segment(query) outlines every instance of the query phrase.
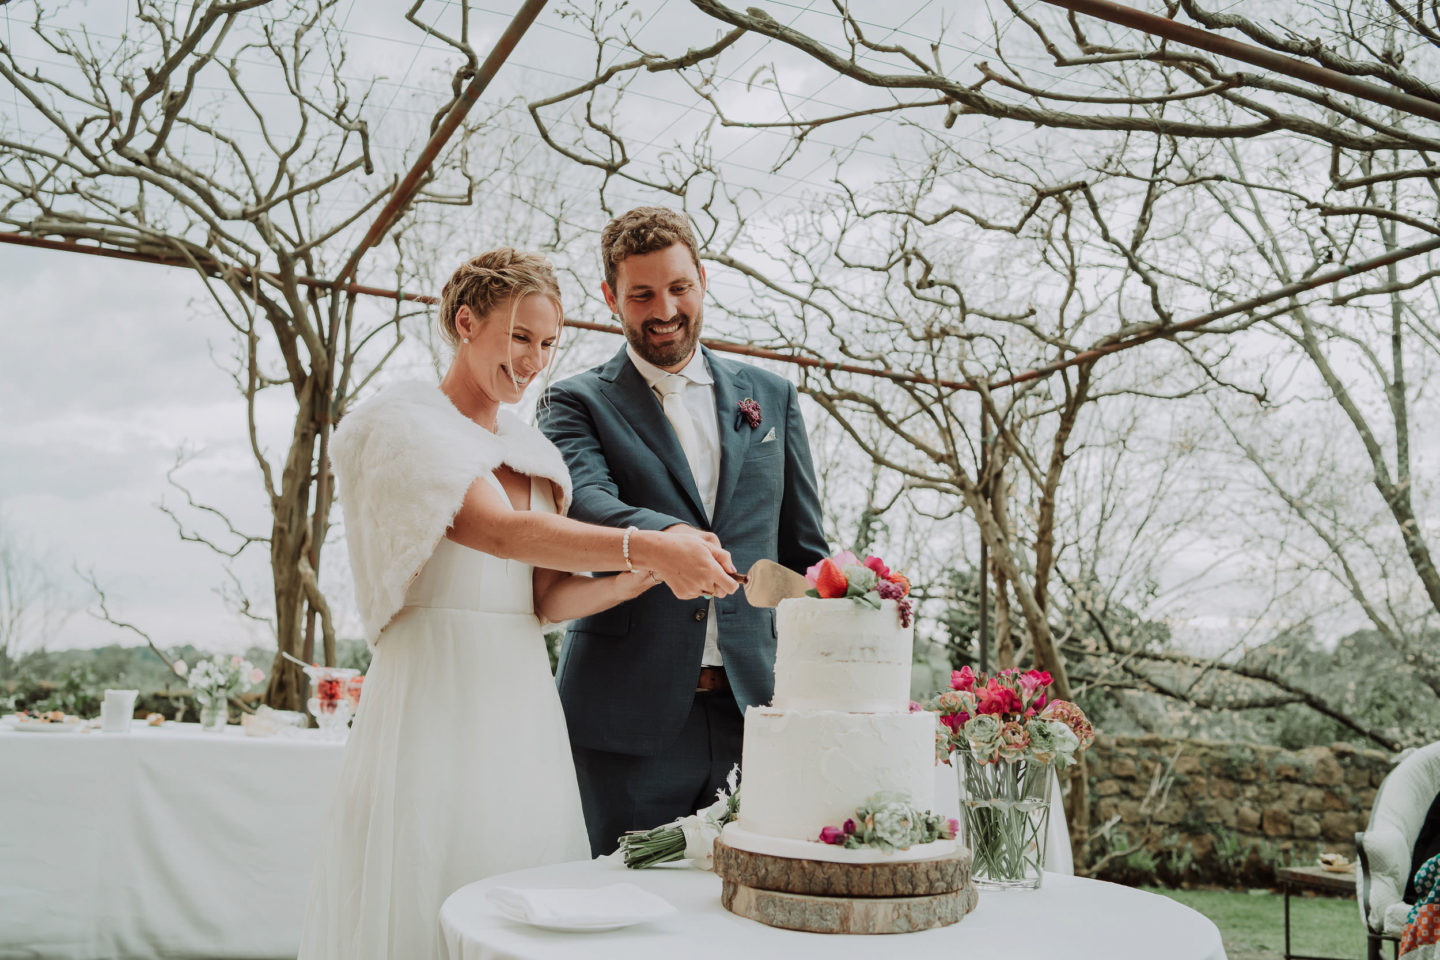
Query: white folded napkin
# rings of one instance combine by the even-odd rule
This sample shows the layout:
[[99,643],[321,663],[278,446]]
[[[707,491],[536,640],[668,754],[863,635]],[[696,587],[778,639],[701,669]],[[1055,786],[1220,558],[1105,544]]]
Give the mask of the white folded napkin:
[[503,913],[515,919],[537,924],[574,926],[635,923],[660,918],[677,912],[676,908],[664,899],[631,883],[620,883],[596,888],[573,888],[529,889],[510,887],[496,887],[487,891],[487,896]]

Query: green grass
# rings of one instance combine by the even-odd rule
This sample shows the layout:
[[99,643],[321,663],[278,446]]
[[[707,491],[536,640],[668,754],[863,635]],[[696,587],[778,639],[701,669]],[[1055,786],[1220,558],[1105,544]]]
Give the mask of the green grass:
[[[1169,897],[1198,911],[1213,921],[1221,932],[1229,960],[1277,960],[1284,954],[1284,902],[1282,893],[1268,890],[1237,892],[1218,890],[1179,890],[1144,888],[1149,891]],[[1356,903],[1353,899],[1291,895],[1291,950],[1302,955],[1362,959],[1365,955],[1366,940]]]

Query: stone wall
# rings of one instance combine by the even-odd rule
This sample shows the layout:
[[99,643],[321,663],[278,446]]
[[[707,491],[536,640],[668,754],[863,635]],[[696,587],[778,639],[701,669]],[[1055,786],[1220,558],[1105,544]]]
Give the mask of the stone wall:
[[1092,863],[1108,850],[1122,852],[1099,869],[1097,876],[1126,882],[1213,883],[1228,885],[1270,885],[1276,865],[1313,864],[1320,852],[1339,852],[1354,860],[1354,833],[1365,828],[1376,789],[1393,765],[1392,754],[1339,744],[1293,751],[1251,744],[1147,737],[1099,737],[1087,754],[1093,827],[1120,818],[1107,839],[1092,851]]

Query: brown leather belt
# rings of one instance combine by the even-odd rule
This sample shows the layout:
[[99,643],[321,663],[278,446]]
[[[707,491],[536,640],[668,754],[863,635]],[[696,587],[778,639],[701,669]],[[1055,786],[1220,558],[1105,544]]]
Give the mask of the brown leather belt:
[[723,666],[702,666],[697,679],[696,692],[708,692],[729,691],[731,687]]

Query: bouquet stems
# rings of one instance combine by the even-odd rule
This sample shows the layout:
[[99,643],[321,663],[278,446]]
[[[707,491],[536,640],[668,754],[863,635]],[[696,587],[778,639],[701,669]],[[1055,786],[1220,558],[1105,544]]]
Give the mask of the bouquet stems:
[[972,851],[972,871],[976,881],[1005,886],[1038,887],[1042,879],[1050,808],[1051,764],[1031,761],[977,763],[968,753],[957,753],[962,819],[966,843]]

